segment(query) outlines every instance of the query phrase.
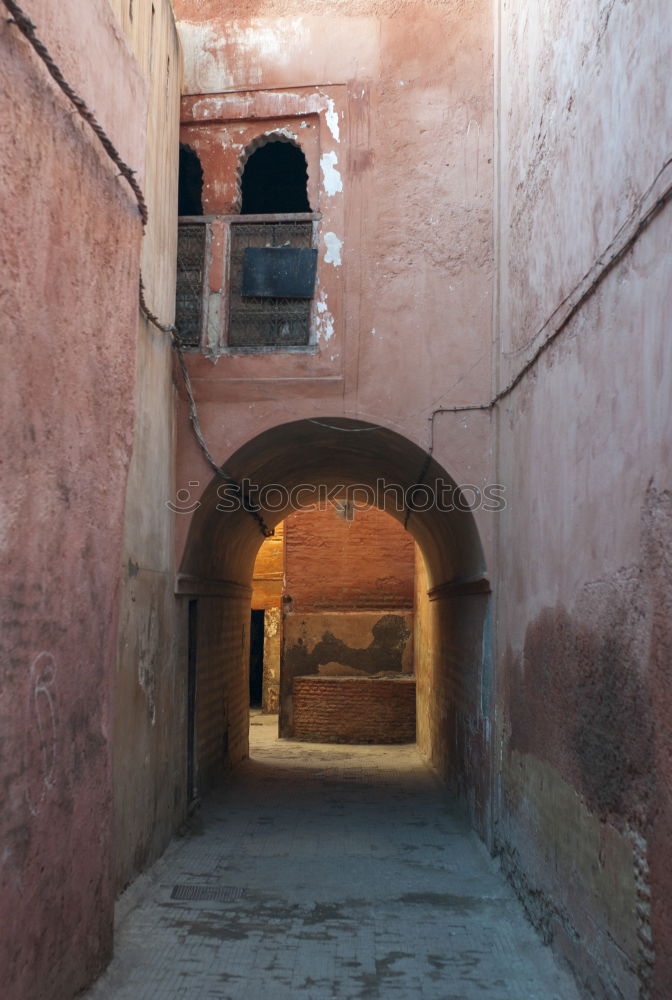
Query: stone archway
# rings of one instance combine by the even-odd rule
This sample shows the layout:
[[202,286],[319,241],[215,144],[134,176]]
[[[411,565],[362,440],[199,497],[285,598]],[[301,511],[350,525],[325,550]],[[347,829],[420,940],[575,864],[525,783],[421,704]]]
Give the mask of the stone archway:
[[[402,522],[416,541],[423,555],[424,569],[418,590],[416,655],[418,746],[451,785],[466,797],[474,823],[487,840],[490,826],[490,667],[488,632],[489,589],[482,547],[472,512],[460,508],[460,491],[448,473],[414,443],[387,428],[350,419],[325,417],[280,424],[252,438],[224,463],[228,473],[244,486],[248,506],[260,501],[260,518],[269,530],[291,511],[293,504],[307,503],[309,490],[349,487],[376,497],[376,505]],[[199,600],[199,656],[198,765],[201,790],[214,782],[224,766],[246,758],[248,734],[247,647],[252,574],[255,557],[264,537],[259,517],[252,516],[221,478],[215,476],[202,495],[200,507],[193,515],[177,583],[179,593]]]

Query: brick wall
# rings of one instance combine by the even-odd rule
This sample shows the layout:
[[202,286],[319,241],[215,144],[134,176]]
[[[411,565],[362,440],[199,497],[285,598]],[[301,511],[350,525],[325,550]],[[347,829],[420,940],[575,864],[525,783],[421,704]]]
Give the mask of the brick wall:
[[291,597],[293,610],[302,612],[329,609],[348,610],[412,608],[414,580],[414,543],[411,537],[395,519],[376,509],[356,510],[352,522],[343,521],[330,505],[327,510],[303,511],[290,515],[285,522],[285,594]]
[[406,743],[415,741],[415,682],[413,678],[395,679],[296,677],[293,682],[294,724],[295,739],[308,741],[350,743]]
[[249,697],[247,664],[249,656],[249,613],[247,600],[240,598],[201,597],[198,608],[197,682],[196,707],[197,777],[197,790],[200,795],[214,785],[229,766],[245,758],[248,752],[248,713]]

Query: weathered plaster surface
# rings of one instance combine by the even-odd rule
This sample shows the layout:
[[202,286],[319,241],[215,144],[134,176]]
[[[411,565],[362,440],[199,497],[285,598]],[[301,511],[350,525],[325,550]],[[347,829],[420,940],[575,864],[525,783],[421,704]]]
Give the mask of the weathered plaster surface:
[[339,84],[359,75],[363,67],[377,69],[380,56],[378,48],[378,26],[375,17],[340,17],[325,13],[324,8],[311,12],[303,12],[298,4],[295,16],[287,5],[275,17],[273,11],[266,12],[263,4],[237,18],[234,11],[221,9],[221,5],[206,7],[194,12],[192,4],[176,3],[185,62],[185,93],[202,94],[251,89],[267,90],[288,87]]
[[411,673],[413,664],[412,613],[348,612],[332,612],[305,614],[285,613],[283,620],[283,643],[281,665],[280,704],[280,735],[291,736],[293,731],[292,685],[294,677],[311,675],[328,676],[382,676],[386,674]]
[[[0,705],[2,809],[0,813],[0,961],[3,996],[9,1000],[66,1000],[88,983],[108,960],[111,948],[114,893],[112,875],[111,696],[119,602],[118,579],[122,555],[124,493],[132,443],[138,283],[142,228],[133,196],[16,29],[4,16],[0,23],[0,87],[4,93],[0,157],[4,227],[0,262],[3,350],[13,361],[6,371],[2,399],[5,497],[3,511],[3,671]],[[41,36],[129,162],[143,172],[147,90],[106,2],[53,5],[38,0],[29,10]]]
[[[254,127],[286,126],[289,112],[309,162],[309,184],[316,184],[322,245],[315,310],[316,352],[219,356],[216,365],[200,355],[189,355],[188,362],[206,438],[220,462],[257,433],[282,421],[340,413],[392,427],[426,449],[429,444],[428,413],[443,405],[483,403],[490,399],[490,343],[492,268],[492,36],[488,3],[382,3],[365,5],[370,16],[362,21],[363,4],[354,1],[324,8],[264,3],[224,12],[215,4],[175,6],[186,55],[186,90],[195,96],[183,100],[183,141],[198,145],[206,170],[207,196],[214,211],[223,211],[236,170],[236,144],[243,144]],[[491,477],[490,422],[487,413],[439,416],[434,423],[434,454],[458,481],[484,487]],[[198,481],[202,492],[210,478],[181,413],[179,417],[178,482]],[[280,14],[302,18],[302,38],[287,67],[285,53],[266,45]],[[329,195],[319,163],[335,164],[343,190]],[[211,87],[194,74],[198,47],[205,47]],[[237,93],[223,93],[226,66],[234,67]],[[476,513],[487,549],[493,518]],[[317,112],[316,128],[296,128],[310,109]],[[178,522],[178,559],[188,525],[186,516]],[[252,59],[251,27],[264,37]],[[315,75],[316,59],[330,70]],[[320,96],[320,104],[306,105],[311,94]],[[331,247],[323,234],[334,233]],[[211,45],[216,36],[225,49]],[[245,72],[253,66],[254,82]]]
[[[133,449],[126,494],[123,555],[121,565],[121,616],[119,629],[113,728],[115,887],[119,892],[133,876],[159,855],[184,815],[186,792],[184,749],[186,745],[186,651],[178,641],[182,609],[177,609],[174,594],[174,514],[167,504],[174,499],[174,394],[172,378],[172,345],[169,337],[141,319],[137,326],[137,352]],[[177,169],[174,153],[179,137],[180,53],[170,2],[135,3],[131,22],[127,3],[118,11],[137,59],[149,77],[150,100],[147,124],[148,140],[145,176],[150,219],[143,242],[142,273],[147,304],[164,322],[173,321],[175,296]]]
[[[671,355],[669,332],[669,220],[664,212],[642,233],[634,247],[586,301],[561,336],[501,408],[498,420],[498,473],[507,487],[509,504],[499,519],[497,595],[501,768],[499,843],[511,877],[541,927],[570,961],[586,990],[599,997],[666,998],[671,980],[669,855],[671,850],[669,672],[660,668],[671,653],[670,491]],[[502,11],[500,287],[500,378],[503,385],[526,359],[534,334],[601,255],[671,153],[672,131],[660,105],[669,89],[669,8],[618,3],[510,5]]]
[[[655,0],[645,5],[613,0],[591,4],[555,1],[541,5],[511,3],[502,8],[501,100],[502,150],[501,192],[502,206],[499,281],[503,293],[501,319],[504,351],[522,352],[562,300],[609,244],[670,156],[672,132],[666,110],[672,101],[672,82],[668,69],[672,55],[671,13],[667,0]],[[516,368],[517,354],[503,359],[503,375]]]
[[279,709],[281,646],[282,631],[281,614],[280,608],[270,608],[265,611],[264,626],[264,648],[263,652],[264,662],[262,698],[262,710],[267,713],[277,713]]

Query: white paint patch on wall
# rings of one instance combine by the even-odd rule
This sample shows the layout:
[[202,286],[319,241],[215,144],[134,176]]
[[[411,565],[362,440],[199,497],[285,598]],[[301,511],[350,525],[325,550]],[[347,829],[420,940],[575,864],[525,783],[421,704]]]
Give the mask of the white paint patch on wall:
[[226,34],[220,34],[209,26],[184,20],[178,21],[178,31],[184,54],[185,92],[211,94],[234,88],[239,89],[262,82],[262,66],[286,67],[291,64],[296,52],[309,45],[309,38],[301,16],[279,20],[271,23],[258,18],[245,25],[232,21]]
[[282,128],[265,130],[264,134],[265,136],[282,135],[298,143],[298,137],[296,133],[291,131],[288,127],[284,127]]
[[334,139],[338,143],[340,143],[340,134],[338,113],[335,109],[334,99],[328,99],[328,108],[325,114],[326,123],[329,128]]
[[326,252],[324,258],[324,263],[329,263],[336,267],[340,266],[342,262],[341,253],[343,243],[334,232],[327,232],[324,236],[324,241],[326,248]]
[[186,92],[197,93],[207,93],[232,87],[233,79],[224,64],[225,58],[223,53],[226,43],[210,26],[180,20],[178,24],[178,32],[183,51]]
[[248,51],[261,60],[271,60],[286,65],[291,61],[290,48],[288,44],[290,40],[298,45],[307,40],[301,17],[297,17],[269,24],[259,19],[253,20],[249,26],[239,28],[235,22],[232,34],[236,47]]
[[327,195],[332,196],[343,190],[342,179],[340,173],[336,167],[338,160],[336,152],[324,153],[320,161],[321,169],[323,173],[323,183],[324,189]]
[[328,311],[326,291],[322,290],[316,305],[316,330],[318,342],[328,342],[334,334],[334,320],[332,314]]

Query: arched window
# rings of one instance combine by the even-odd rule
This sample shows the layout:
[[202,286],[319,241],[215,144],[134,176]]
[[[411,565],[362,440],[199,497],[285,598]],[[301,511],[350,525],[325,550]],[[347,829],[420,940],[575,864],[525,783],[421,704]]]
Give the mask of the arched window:
[[308,175],[306,158],[300,146],[281,133],[258,137],[244,153],[240,189],[240,214],[231,222],[229,260],[229,318],[227,343],[230,349],[245,350],[296,348],[308,345],[310,341],[311,303],[314,295],[317,263],[316,235],[307,192]]
[[[201,340],[203,288],[206,236],[206,227],[200,222],[181,222],[178,229],[176,303],[175,321],[182,345],[188,348],[197,348]],[[202,200],[203,172],[198,156],[189,146],[180,144],[179,153],[178,216],[203,216]]]
[[178,216],[194,216],[203,215],[202,195],[203,179],[203,171],[198,156],[189,146],[181,144],[179,151],[178,209]]
[[300,147],[283,138],[270,140],[255,150],[249,157],[244,168],[241,185],[241,214],[265,214],[310,212],[307,190],[307,165],[305,156]]

